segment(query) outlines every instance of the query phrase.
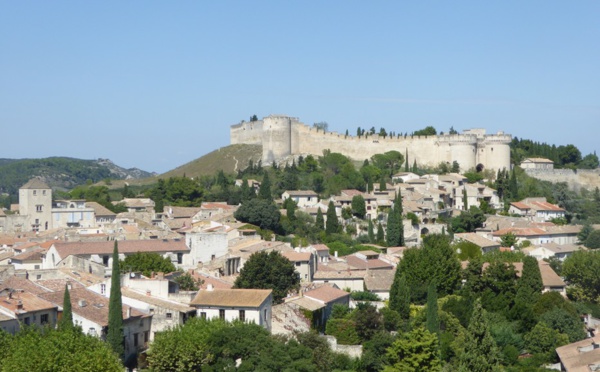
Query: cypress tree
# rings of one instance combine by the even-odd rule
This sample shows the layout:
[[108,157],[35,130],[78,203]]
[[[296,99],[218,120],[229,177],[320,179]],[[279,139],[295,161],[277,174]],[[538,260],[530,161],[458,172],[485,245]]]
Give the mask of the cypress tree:
[[69,289],[67,285],[65,285],[65,290],[63,300],[63,310],[62,317],[58,325],[58,329],[61,330],[69,329],[73,328],[73,323],[72,308]]
[[405,167],[405,172],[409,172],[410,168],[409,170],[409,159],[407,150],[406,148],[406,152]]
[[413,173],[417,173],[418,171],[416,159],[415,159],[413,163],[412,173],[413,171]]
[[465,211],[468,210],[468,197],[466,189],[466,185],[463,189],[463,208]]
[[399,269],[397,269],[392,286],[390,290],[389,304],[389,308],[399,313],[402,319],[408,319],[410,315],[410,289],[407,284],[406,278],[404,274],[401,274]]
[[380,191],[386,191],[387,187],[386,184],[386,180],[384,175],[381,175],[380,182]]
[[384,242],[385,240],[383,227],[382,226],[380,221],[378,225],[377,238],[377,242]]
[[432,281],[429,286],[428,291],[427,297],[426,316],[426,327],[429,332],[434,333],[439,335],[440,328],[440,324],[438,314],[438,302],[437,289],[435,283]]
[[324,219],[323,214],[320,207],[319,207],[317,211],[317,214],[315,224],[319,231],[323,231],[324,227]]
[[468,371],[489,372],[493,371],[498,367],[500,359],[498,350],[495,341],[491,335],[489,325],[485,315],[485,310],[482,308],[480,299],[476,299],[473,311],[467,331],[464,346],[464,351],[459,357],[459,371]]
[[124,340],[123,323],[122,304],[119,261],[118,250],[118,244],[115,240],[112,261],[111,290],[109,300],[109,307],[108,330],[106,340],[109,344],[114,352],[122,359],[124,356]]
[[265,172],[259,191],[259,195],[258,193],[259,198],[267,200],[272,200],[271,185],[271,184],[268,172]]
[[338,220],[336,213],[335,207],[332,200],[331,202],[330,200],[328,207],[327,214],[326,212],[327,217],[325,231],[328,234],[333,234],[338,233],[341,231],[341,227]]
[[519,288],[526,288],[531,297],[532,296],[537,298],[541,293],[543,289],[543,283],[539,266],[537,259],[531,256],[526,256],[523,260],[523,268],[522,272],[521,277],[518,281],[517,286]]
[[369,219],[368,228],[368,236],[370,244],[375,242],[375,237],[372,220]]
[[392,207],[388,214],[387,227],[386,242],[388,246],[399,246],[400,242],[399,223],[396,212],[395,211],[395,207]]
[[518,197],[518,185],[515,170],[513,167],[511,174],[509,182],[509,188],[510,198],[515,201]]

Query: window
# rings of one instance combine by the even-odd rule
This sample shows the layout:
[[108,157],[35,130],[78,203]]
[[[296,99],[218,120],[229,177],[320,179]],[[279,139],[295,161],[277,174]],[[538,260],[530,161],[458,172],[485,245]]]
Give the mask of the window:
[[295,265],[296,266],[298,267],[301,266],[301,262],[296,262]]
[[48,316],[49,318],[48,314],[42,314],[40,317],[40,322],[41,324],[45,324],[48,323]]
[[33,190],[33,195],[36,196],[37,194],[37,190]]
[[207,317],[207,316],[206,312],[201,312],[200,315],[201,319],[206,319]]
[[167,314],[166,312],[166,319],[172,319],[172,313],[168,312]]
[[46,190],[42,190],[42,195],[46,196],[44,195],[46,195]]
[[100,284],[101,295],[102,294],[103,296],[106,292],[106,284]]
[[42,275],[36,275],[36,280],[41,280],[42,279]]
[[24,320],[24,324],[29,325],[30,323],[30,319],[29,317],[25,317]]
[[226,319],[225,318],[225,310],[223,309],[219,309],[219,318],[222,320]]
[[133,337],[134,343],[134,347],[137,347],[138,345],[138,333],[134,333]]
[[149,340],[149,331],[145,331],[144,334],[144,343],[147,343]]
[[239,319],[240,321],[244,321],[246,320],[245,315],[245,310],[239,310]]
[[36,205],[36,212],[42,212],[43,210],[43,205]]
[[41,269],[40,268],[40,265],[34,265],[34,269],[37,270]]
[[264,321],[267,322],[267,309],[264,309],[263,311]]

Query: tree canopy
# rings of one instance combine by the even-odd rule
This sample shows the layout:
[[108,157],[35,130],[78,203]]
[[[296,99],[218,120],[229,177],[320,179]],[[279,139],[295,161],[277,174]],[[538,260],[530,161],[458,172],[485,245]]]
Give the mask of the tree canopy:
[[273,289],[273,298],[275,303],[279,303],[287,296],[289,292],[298,290],[300,281],[299,275],[295,270],[295,266],[288,259],[284,257],[277,251],[266,252],[265,250],[251,255],[242,268],[239,275],[234,284],[234,288],[269,289]]
[[126,256],[124,260],[120,261],[120,269],[124,272],[140,272],[145,276],[150,277],[152,272],[158,272],[169,273],[174,272],[176,268],[169,258],[164,257],[157,253],[151,252],[137,252],[133,254]]

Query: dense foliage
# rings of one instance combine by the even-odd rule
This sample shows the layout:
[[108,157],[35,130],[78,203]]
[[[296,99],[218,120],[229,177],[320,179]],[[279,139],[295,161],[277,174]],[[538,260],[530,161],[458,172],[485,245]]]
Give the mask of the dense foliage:
[[126,256],[124,260],[120,261],[120,270],[123,272],[140,272],[145,276],[150,277],[153,272],[156,273],[160,272],[167,273],[175,272],[176,268],[169,258],[164,257],[157,253],[149,252],[138,252],[127,256]]
[[299,275],[295,270],[295,266],[288,259],[284,257],[277,251],[266,252],[265,250],[251,255],[242,268],[234,284],[234,288],[269,289],[273,289],[273,299],[275,303],[279,303],[287,296],[289,292],[298,290],[300,281]]

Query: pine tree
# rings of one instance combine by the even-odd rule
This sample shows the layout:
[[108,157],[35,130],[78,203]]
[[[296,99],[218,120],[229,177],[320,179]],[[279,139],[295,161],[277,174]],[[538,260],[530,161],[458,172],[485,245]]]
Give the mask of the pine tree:
[[429,285],[427,297],[426,316],[426,326],[427,330],[433,334],[439,334],[440,330],[440,324],[438,314],[438,298],[436,284],[432,281]]
[[262,199],[268,200],[272,200],[271,185],[271,184],[268,172],[265,172],[262,183],[261,183],[258,196]]
[[315,224],[319,231],[323,231],[324,229],[324,219],[322,211],[320,207],[319,207],[317,211],[316,219]]
[[467,331],[464,346],[464,351],[459,357],[459,371],[480,372],[494,371],[499,364],[500,358],[498,350],[495,341],[491,335],[489,325],[485,315],[485,310],[482,308],[480,299],[476,299],[473,311]]
[[325,231],[328,235],[331,234],[339,233],[341,231],[341,227],[338,220],[336,213],[335,207],[333,203],[333,201],[329,201],[328,209],[326,215],[327,217]]
[[109,307],[108,330],[106,340],[109,344],[114,352],[122,358],[124,357],[124,341],[123,322],[121,289],[120,276],[120,271],[118,249],[118,244],[115,240],[112,261],[111,290],[109,300]]
[[375,243],[375,237],[373,225],[372,220],[369,219],[368,226],[368,234],[369,242],[371,243]]
[[67,284],[65,286],[65,290],[63,300],[63,310],[62,317],[58,325],[58,329],[61,330],[69,329],[73,328],[73,321],[72,308],[69,289]]
[[400,273],[400,270],[397,270],[395,274],[394,280],[390,291],[389,304],[389,308],[399,313],[403,319],[408,319],[410,315],[410,288],[408,287],[405,275]]

